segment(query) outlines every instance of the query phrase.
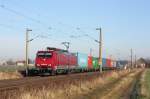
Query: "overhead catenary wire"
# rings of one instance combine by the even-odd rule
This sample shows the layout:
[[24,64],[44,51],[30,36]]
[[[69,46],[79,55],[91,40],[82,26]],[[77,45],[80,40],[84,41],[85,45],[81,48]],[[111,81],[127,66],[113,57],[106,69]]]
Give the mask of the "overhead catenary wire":
[[39,24],[44,26],[45,27],[47,27],[47,29],[51,29],[53,27],[49,26],[46,26],[47,25],[43,22],[41,22],[41,21],[26,15],[17,11],[10,8],[9,8],[3,4],[0,5],[1,8],[6,10],[10,12],[23,17],[31,21]]
[[83,34],[84,32],[84,36],[86,36],[92,40],[97,40],[95,38],[86,33],[82,30],[81,29],[80,27],[79,29]]
[[[1,8],[5,9],[5,10],[20,16],[25,18],[31,21],[41,25],[45,28],[46,27],[48,27],[45,29],[52,30],[52,29],[55,30],[53,29],[57,30],[57,29],[52,27],[52,26],[45,26],[47,25],[43,22],[41,22],[41,21],[26,15],[17,11],[7,7],[3,4],[0,5]],[[7,27],[8,27],[8,26],[7,25]],[[59,29],[59,31],[60,31],[60,30]]]
[[[38,35],[33,38],[35,38],[39,37],[40,38],[48,38],[48,37],[53,35],[47,33],[46,34],[44,33],[46,35],[40,34],[35,33]],[[11,30],[15,30],[15,27],[14,27],[10,25],[0,23],[0,26],[7,28]],[[18,30],[17,29],[17,31],[18,31]],[[21,33],[21,30],[20,31]]]
[[[45,26],[47,25],[39,20],[33,18],[24,14],[14,10],[5,6],[3,2],[0,6],[2,9],[6,9],[5,10],[17,15],[18,15],[27,19],[31,21],[44,26],[45,27],[48,27],[45,29],[51,30],[52,28],[50,25],[49,27],[47,26]],[[0,24],[0,26],[11,29],[12,29],[16,30],[15,29],[13,26],[4,24]],[[40,37],[38,34],[38,37],[43,38],[47,38],[43,35],[40,35]],[[49,35],[48,33],[47,36]]]
[[[1,4],[0,7],[10,12],[23,17],[31,21],[39,24],[45,26],[43,27],[47,27],[46,25],[46,24],[39,20],[24,14],[24,13],[21,12],[21,13],[13,9],[8,7],[3,4]],[[81,32],[83,34],[76,36],[76,38],[87,37],[92,40],[95,40],[95,38],[94,38],[88,34],[83,31],[82,30],[82,29],[77,27],[77,28],[71,25],[67,25],[63,23],[60,23],[60,25],[69,27],[70,30],[74,30],[71,32],[75,32],[77,30]],[[38,38],[51,39],[48,37],[49,33],[48,35],[46,34],[44,35],[38,35],[33,38],[30,39],[32,40]],[[49,30],[53,29],[53,27],[49,27],[45,29],[47,29]],[[65,34],[69,34],[69,32],[64,32]],[[48,36],[45,36],[46,35]]]
[[82,29],[78,27],[75,29],[79,31],[84,35],[70,35],[71,38],[75,38],[88,37],[90,39],[95,41],[99,43],[100,42],[88,34],[86,33],[82,30],[80,30]]
[[[10,12],[23,17],[29,20],[42,25],[45,27],[46,24],[42,22],[41,21],[29,16],[19,12],[6,6],[6,4],[5,6],[3,2],[0,6],[1,8],[6,10]],[[75,32],[75,30],[79,30],[77,28],[71,25],[68,25],[61,22],[59,22],[60,25],[65,26],[71,29],[73,29],[72,33],[73,32]],[[94,40],[94,38],[90,36],[89,35],[84,33],[83,35],[80,35],[75,38],[77,38],[85,36],[93,40]],[[53,27],[49,26],[51,27],[46,28],[49,30],[53,29]],[[68,32],[64,32],[65,34],[69,34],[69,32],[67,33]],[[56,30],[57,30],[57,29],[56,28]],[[81,29],[80,30],[81,32]],[[72,37],[73,37],[73,36],[72,35]]]
[[[88,34],[86,32],[82,30],[82,28],[81,28],[79,26],[77,27],[68,24],[66,24],[62,22],[59,22],[59,24],[61,24],[62,26],[66,26],[68,29],[73,29],[73,31],[72,32],[73,34],[75,33],[75,35],[71,35],[68,37],[77,39],[77,38],[88,37],[90,39],[98,43],[100,42],[93,37]],[[77,35],[76,31],[80,31],[80,33],[83,33],[79,35]],[[88,29],[89,29],[89,26]],[[93,28],[92,28],[93,29]],[[74,32],[74,33],[73,32]]]
[[[41,21],[36,19],[24,14],[12,9],[5,6],[3,2],[0,6],[2,8],[10,12],[23,17],[29,20],[39,24],[44,25],[45,28],[46,26],[46,24],[42,22]],[[61,22],[58,23],[63,26],[67,26],[67,27],[75,29],[75,27],[70,25],[65,24]],[[81,35],[80,38],[82,36],[86,36],[92,39],[93,38],[88,35]],[[46,29],[50,30],[53,29],[52,26],[50,26]],[[70,33],[64,32],[65,34],[69,34]]]

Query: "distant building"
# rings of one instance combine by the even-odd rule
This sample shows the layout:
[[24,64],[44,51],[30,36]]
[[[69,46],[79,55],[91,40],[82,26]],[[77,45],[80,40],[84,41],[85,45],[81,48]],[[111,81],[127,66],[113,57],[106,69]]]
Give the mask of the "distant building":
[[17,61],[16,64],[18,66],[25,66],[25,61]]
[[29,64],[29,66],[34,67],[32,66],[36,66],[33,64]]
[[8,63],[4,60],[0,60],[0,66],[6,66],[7,64]]
[[16,62],[12,59],[10,59],[6,61],[7,63],[7,65],[12,66],[16,65]]
[[141,58],[137,61],[137,66],[140,67],[144,67],[142,68],[146,67],[147,62],[146,61],[145,59]]
[[116,62],[116,64],[117,68],[126,69],[127,69],[128,65],[128,61],[124,60],[120,60]]
[[[25,66],[25,61],[16,61],[16,65],[19,66]],[[30,66],[34,66],[34,61],[29,60],[28,66],[29,65]]]

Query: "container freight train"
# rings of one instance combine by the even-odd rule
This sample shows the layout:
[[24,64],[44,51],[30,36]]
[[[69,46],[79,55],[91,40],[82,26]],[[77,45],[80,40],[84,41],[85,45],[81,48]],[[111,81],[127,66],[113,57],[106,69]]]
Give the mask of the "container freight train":
[[[50,74],[55,75],[57,73],[64,73],[77,72],[94,71],[98,71],[100,67],[99,63],[99,59],[96,57],[86,55],[88,54],[78,53],[71,53],[65,50],[63,50],[61,49],[48,47],[46,51],[38,51],[36,55],[35,64],[36,68],[40,74]],[[112,69],[116,67],[115,61],[113,61],[110,59],[103,58],[102,61],[103,64],[102,65],[103,69]]]

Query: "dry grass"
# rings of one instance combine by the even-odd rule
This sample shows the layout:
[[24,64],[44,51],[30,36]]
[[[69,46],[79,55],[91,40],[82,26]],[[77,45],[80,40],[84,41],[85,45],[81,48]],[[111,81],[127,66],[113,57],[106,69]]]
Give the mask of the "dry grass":
[[104,97],[103,95],[102,99],[109,99],[111,96],[111,99],[120,99],[122,97],[122,99],[127,99],[125,97],[129,98],[126,96],[122,96],[124,92],[126,92],[126,94],[131,91],[128,91],[133,88],[130,88],[132,84],[134,79],[135,79],[135,76],[140,72],[138,71],[135,72],[130,74],[126,77],[122,79],[117,83],[116,83],[112,89],[111,90],[113,91],[108,92]]
[[149,69],[145,70],[145,71],[142,75],[140,82],[141,84],[141,99],[150,99],[150,69]]
[[146,96],[147,91],[146,93],[146,87],[144,83],[145,81],[145,75],[146,71],[144,71],[142,75],[140,80],[141,86],[141,94],[142,96]]
[[127,74],[130,71],[121,71],[119,72],[111,72],[111,73],[106,75],[103,77],[98,77],[95,79],[88,81],[90,80],[84,81],[78,81],[78,83],[76,84],[64,84],[64,86],[60,88],[54,88],[54,89],[52,88],[44,87],[41,89],[35,89],[31,91],[26,91],[24,90],[19,96],[15,96],[19,99],[74,99],[79,96],[82,95],[87,94],[93,90],[98,87],[101,87],[106,85],[112,82],[117,79],[123,75]]
[[0,80],[13,79],[22,78],[22,76],[19,72],[15,71],[17,72],[0,72]]

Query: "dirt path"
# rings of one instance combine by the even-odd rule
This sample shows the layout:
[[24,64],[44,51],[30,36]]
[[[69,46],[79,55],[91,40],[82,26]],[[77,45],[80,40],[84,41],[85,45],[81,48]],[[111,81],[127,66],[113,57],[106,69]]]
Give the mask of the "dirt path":
[[76,97],[76,99],[130,99],[130,96],[133,91],[134,90],[132,90],[134,86],[137,79],[139,79],[140,76],[143,71],[144,70],[137,70],[136,72],[130,73],[129,74],[122,77],[117,80],[114,81],[110,83],[103,86],[101,86],[93,90],[87,94],[81,95]]

